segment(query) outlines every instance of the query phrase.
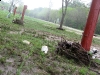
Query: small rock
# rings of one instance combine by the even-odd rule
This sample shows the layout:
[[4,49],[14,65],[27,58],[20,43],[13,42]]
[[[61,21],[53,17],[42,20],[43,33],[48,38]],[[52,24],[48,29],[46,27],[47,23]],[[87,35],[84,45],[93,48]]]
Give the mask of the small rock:
[[31,43],[29,41],[25,40],[23,40],[23,44],[24,43],[29,45]]

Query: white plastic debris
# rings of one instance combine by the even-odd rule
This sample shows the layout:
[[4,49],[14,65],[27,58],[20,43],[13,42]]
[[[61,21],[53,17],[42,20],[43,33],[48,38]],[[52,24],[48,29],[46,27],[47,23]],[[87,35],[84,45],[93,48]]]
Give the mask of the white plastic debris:
[[48,46],[42,46],[41,51],[42,51],[46,54],[48,51]]
[[25,40],[23,40],[23,44],[24,43],[29,45],[31,43],[29,41]]
[[94,51],[98,50],[94,47],[93,50]]

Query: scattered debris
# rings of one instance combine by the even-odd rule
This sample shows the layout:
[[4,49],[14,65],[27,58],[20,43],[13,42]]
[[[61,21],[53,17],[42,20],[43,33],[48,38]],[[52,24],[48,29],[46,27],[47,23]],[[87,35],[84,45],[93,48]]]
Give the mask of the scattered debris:
[[42,46],[41,51],[43,51],[46,55],[48,51],[48,46]]
[[83,47],[78,43],[73,42],[75,43],[71,43],[66,41],[62,41],[58,43],[57,51],[56,49],[57,54],[64,55],[68,58],[70,59],[74,59],[74,60],[86,65],[89,65],[91,61],[92,57],[89,53],[85,51]]
[[29,45],[31,43],[29,41],[25,40],[23,40],[23,44],[24,43]]
[[93,54],[96,54],[98,52],[96,48],[94,47],[92,50],[91,48],[89,52]]
[[96,49],[98,48],[92,47],[90,50],[91,55],[92,53],[92,58],[95,59],[99,59],[100,61],[100,50]]

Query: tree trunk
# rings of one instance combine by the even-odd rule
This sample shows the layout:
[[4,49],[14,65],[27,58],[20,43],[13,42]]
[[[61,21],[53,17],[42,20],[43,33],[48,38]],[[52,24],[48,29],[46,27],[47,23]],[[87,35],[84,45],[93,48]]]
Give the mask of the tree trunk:
[[63,29],[62,26],[63,26],[63,22],[65,17],[65,14],[62,14],[62,16],[59,29]]
[[9,11],[8,16],[7,14],[7,18],[10,18],[11,13],[13,8],[12,9],[14,2],[14,0],[12,0],[11,4],[8,11]]
[[[60,24],[60,27],[57,29],[63,30],[62,26],[63,26],[64,19],[66,14],[68,3],[68,2],[72,0],[62,0],[62,16]],[[64,5],[65,3],[65,7]]]

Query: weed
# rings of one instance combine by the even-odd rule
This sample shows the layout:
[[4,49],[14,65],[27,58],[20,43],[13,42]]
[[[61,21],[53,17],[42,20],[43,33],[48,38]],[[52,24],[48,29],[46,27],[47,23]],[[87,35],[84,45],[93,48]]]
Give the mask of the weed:
[[82,75],[87,75],[88,71],[88,69],[83,67],[79,70],[79,74]]
[[95,72],[89,71],[89,75],[97,75]]
[[45,53],[41,51],[42,52],[39,52],[41,62],[44,62],[46,57],[46,54]]
[[0,60],[1,65],[2,64],[6,63],[6,57],[1,57]]
[[3,71],[1,69],[0,71],[0,75],[2,75]]

